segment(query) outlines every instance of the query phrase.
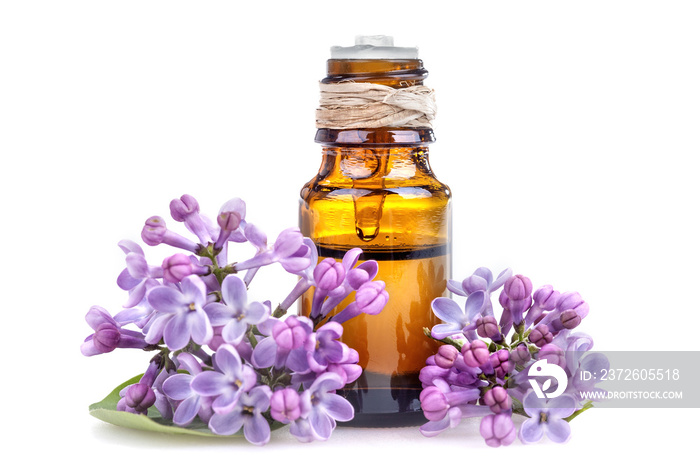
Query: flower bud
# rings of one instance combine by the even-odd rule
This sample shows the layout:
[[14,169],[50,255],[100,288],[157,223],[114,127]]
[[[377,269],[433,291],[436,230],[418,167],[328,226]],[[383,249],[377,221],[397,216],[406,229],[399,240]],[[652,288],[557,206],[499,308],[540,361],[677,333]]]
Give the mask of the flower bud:
[[244,201],[239,198],[232,198],[221,206],[217,220],[217,222],[222,229],[228,231],[236,230],[240,225],[241,221],[245,218],[246,212],[246,206]]
[[191,195],[185,194],[179,199],[172,200],[170,204],[170,212],[173,219],[179,222],[183,222],[191,215],[199,212],[199,205],[195,198]]
[[290,316],[286,319],[278,322],[273,326],[272,335],[277,345],[286,350],[290,350],[299,348],[303,345],[307,338],[308,334],[307,330],[295,316]]
[[150,246],[156,246],[162,243],[167,230],[165,222],[160,216],[153,216],[147,219],[141,233],[141,237],[146,244]]
[[217,217],[217,222],[222,231],[231,232],[237,229],[240,225],[241,221],[241,217],[239,213],[231,211],[220,213]]
[[494,353],[490,354],[489,361],[497,377],[502,378],[514,369],[514,363],[511,361],[509,352],[506,349],[502,349]]
[[332,258],[326,258],[319,263],[314,269],[313,274],[314,280],[317,288],[323,290],[332,290],[342,285],[346,275],[345,270],[341,263],[338,262]]
[[156,397],[151,387],[142,383],[137,383],[128,387],[123,398],[125,406],[138,413],[144,413],[156,402]]
[[430,386],[421,391],[420,396],[419,395],[422,410],[425,417],[430,421],[438,421],[444,418],[449,406],[446,396],[437,386]]
[[561,323],[564,328],[568,329],[572,329],[576,327],[580,324],[582,319],[576,311],[572,309],[567,310],[563,311],[560,317]]
[[535,305],[541,309],[546,311],[550,311],[555,308],[560,297],[560,293],[553,289],[552,285],[546,285],[541,287],[534,293],[533,297]]
[[285,424],[295,421],[301,416],[301,402],[300,397],[297,391],[291,388],[284,388],[273,393],[270,399],[270,415],[276,420]]
[[515,439],[517,433],[510,414],[506,413],[487,415],[482,420],[480,426],[480,433],[485,440],[486,444],[492,447],[506,446],[511,444]]
[[545,360],[551,364],[557,365],[563,368],[566,368],[566,357],[564,351],[560,348],[554,344],[549,343],[544,345],[543,345],[537,355],[537,360]]
[[551,342],[553,338],[553,335],[550,331],[547,325],[543,324],[539,324],[533,329],[529,335],[529,338],[532,343],[541,348],[546,344]]
[[446,344],[439,347],[437,354],[435,356],[435,364],[440,367],[444,369],[450,369],[454,365],[455,361],[460,354],[459,350],[455,347],[449,344]]
[[177,253],[167,258],[162,262],[163,276],[164,280],[171,283],[178,283],[184,278],[192,274],[193,272],[193,265],[189,257],[181,253]]
[[497,414],[512,408],[512,401],[506,389],[501,386],[496,386],[485,393],[483,398],[486,405],[490,407],[493,412]]
[[478,367],[488,362],[490,353],[486,344],[486,343],[480,340],[474,340],[474,341],[463,344],[461,351],[466,365],[470,367]]
[[522,365],[528,362],[532,358],[526,344],[519,344],[518,346],[511,350],[510,355],[511,359],[513,363],[518,365]]
[[389,297],[388,293],[385,290],[385,282],[378,280],[363,284],[356,292],[356,302],[359,311],[366,314],[373,315],[380,313],[388,301]]
[[462,285],[463,290],[470,294],[477,291],[482,291],[486,292],[488,288],[489,283],[486,279],[478,275],[475,274],[470,276],[463,280]]
[[511,277],[504,283],[504,290],[506,294],[511,301],[520,301],[530,296],[532,292],[532,284],[529,278],[519,274]]
[[476,321],[477,329],[477,333],[480,337],[484,338],[488,338],[492,340],[497,341],[501,339],[499,326],[495,317],[493,316],[485,316],[479,317]]
[[364,269],[354,268],[347,272],[347,280],[352,289],[356,290],[360,288],[363,284],[371,280],[369,273]]
[[93,343],[95,348],[101,353],[107,353],[112,351],[117,348],[121,337],[120,329],[115,325],[106,321],[98,326],[93,337]]
[[273,246],[273,249],[277,258],[285,258],[291,256],[297,252],[303,244],[303,236],[298,228],[288,228],[279,234]]
[[561,311],[565,311],[571,309],[575,310],[581,319],[585,318],[588,313],[589,309],[588,305],[582,298],[578,292],[569,292],[561,295],[556,307]]

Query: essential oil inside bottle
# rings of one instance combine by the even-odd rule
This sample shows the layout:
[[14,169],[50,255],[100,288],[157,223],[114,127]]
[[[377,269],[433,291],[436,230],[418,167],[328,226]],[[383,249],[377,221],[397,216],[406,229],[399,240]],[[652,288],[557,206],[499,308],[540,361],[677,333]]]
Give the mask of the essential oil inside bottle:
[[[342,341],[359,353],[363,376],[339,392],[355,406],[355,418],[348,425],[381,427],[423,424],[426,420],[420,409],[419,397],[421,386],[418,376],[428,357],[436,352],[438,345],[422,332],[438,323],[429,306],[435,297],[446,295],[446,281],[451,272],[451,234],[450,189],[435,178],[428,163],[428,145],[435,140],[431,127],[399,126],[370,128],[318,128],[315,140],[322,146],[322,161],[319,173],[301,189],[300,229],[318,245],[319,260],[330,257],[340,260],[347,251],[356,247],[364,249],[360,260],[376,260],[380,268],[376,279],[385,281],[390,300],[380,315],[361,315],[345,322]],[[328,76],[321,82],[330,83],[347,81],[375,83],[397,88],[421,85],[427,74],[414,50],[388,46],[383,42],[376,46],[365,43],[356,51],[345,47],[328,61]],[[302,299],[302,314],[308,315],[312,293],[307,292]],[[355,297],[353,293],[331,314],[344,308]]]

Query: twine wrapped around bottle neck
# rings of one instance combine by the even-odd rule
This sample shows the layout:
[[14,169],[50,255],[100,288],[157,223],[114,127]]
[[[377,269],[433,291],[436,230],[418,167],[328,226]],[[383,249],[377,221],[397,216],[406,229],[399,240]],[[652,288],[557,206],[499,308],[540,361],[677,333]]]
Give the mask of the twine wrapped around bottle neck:
[[388,127],[430,128],[436,113],[436,105],[433,89],[420,85],[398,88],[377,84],[345,81],[338,83],[320,83],[320,100],[319,107],[316,111],[316,128],[351,129]]

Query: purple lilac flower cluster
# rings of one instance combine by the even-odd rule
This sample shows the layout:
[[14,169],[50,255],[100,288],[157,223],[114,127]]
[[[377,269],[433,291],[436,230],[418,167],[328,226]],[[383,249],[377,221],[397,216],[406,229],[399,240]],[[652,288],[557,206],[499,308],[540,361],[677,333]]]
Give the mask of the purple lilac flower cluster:
[[[450,279],[446,285],[453,294],[466,299],[463,306],[451,298],[439,297],[432,302],[432,311],[443,322],[425,331],[427,335],[444,343],[435,354],[428,359],[420,374],[423,387],[420,398],[423,411],[428,422],[419,428],[424,436],[432,437],[458,425],[464,417],[481,417],[480,432],[488,446],[510,445],[517,437],[524,443],[535,443],[546,435],[554,442],[565,442],[570,438],[571,430],[568,421],[592,406],[591,400],[583,399],[579,394],[596,392],[595,381],[579,377],[582,371],[597,372],[609,366],[606,356],[587,352],[594,346],[591,337],[576,330],[589,311],[589,306],[577,292],[560,292],[547,285],[534,290],[530,279],[506,269],[495,278],[490,270],[482,267],[461,282]],[[499,290],[498,301],[501,307],[500,316],[495,314],[491,296]],[[513,421],[514,413],[528,417],[517,430]]]
[[[319,262],[315,245],[295,227],[282,231],[271,246],[262,230],[246,219],[246,204],[235,198],[222,205],[215,222],[200,213],[199,204],[192,196],[186,195],[169,203],[171,216],[198,239],[193,240],[168,228],[163,218],[156,216],[147,219],[140,236],[149,247],[164,244],[183,250],[166,258],[161,265],[148,265],[143,249],[133,241],[122,241],[119,245],[126,255],[126,267],[117,279],[118,286],[129,293],[123,309],[114,316],[98,305],[88,311],[86,321],[94,331],[80,347],[86,357],[110,352],[118,348],[133,348],[156,352],[140,381],[121,390],[117,410],[146,415],[149,409],[156,409],[162,418],[178,426],[189,426],[195,419],[205,423],[214,434],[229,435],[242,431],[248,441],[259,446],[268,443],[274,422],[289,425],[290,432],[302,442],[328,439],[337,423],[351,420],[355,414],[352,405],[335,391],[360,377],[359,353],[340,341],[343,331],[342,323],[360,313],[379,314],[389,298],[382,281],[376,281],[377,261],[358,262],[361,249],[348,250],[341,263],[329,258]],[[270,302],[249,300],[248,289],[259,269],[275,263],[299,278],[290,293],[273,311]],[[287,310],[306,292],[314,288],[310,316],[285,315]],[[256,252],[248,260],[228,263],[230,243],[250,243]],[[329,313],[354,292],[352,303],[331,317]]]

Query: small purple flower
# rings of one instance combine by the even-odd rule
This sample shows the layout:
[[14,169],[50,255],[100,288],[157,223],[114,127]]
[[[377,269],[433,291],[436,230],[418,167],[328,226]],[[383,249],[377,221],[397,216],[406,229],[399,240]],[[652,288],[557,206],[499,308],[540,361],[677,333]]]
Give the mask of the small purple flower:
[[495,373],[498,378],[503,378],[514,369],[514,364],[510,357],[509,351],[505,349],[501,349],[494,353],[490,354],[489,361]]
[[212,406],[215,413],[225,414],[233,409],[241,395],[254,387],[257,381],[257,376],[254,369],[242,362],[238,353],[233,346],[226,344],[219,347],[213,357],[215,371],[205,371],[196,375],[191,382],[191,387],[193,391],[201,396],[215,397]]
[[525,326],[528,327],[537,322],[544,312],[554,310],[561,294],[550,285],[544,285],[537,290],[533,295],[533,304],[525,318]]
[[215,302],[204,305],[204,310],[209,318],[212,326],[224,326],[220,334],[225,342],[237,344],[243,339],[249,325],[256,325],[266,320],[270,315],[269,306],[259,302],[247,302],[247,286],[241,279],[234,275],[229,275],[224,278],[221,287],[223,302]]
[[348,348],[343,359],[338,362],[333,362],[329,363],[326,369],[326,372],[334,373],[340,376],[344,384],[348,384],[353,382],[359,378],[362,374],[362,367],[358,365],[359,359],[359,353],[355,350],[351,348]]
[[582,319],[580,315],[576,311],[572,309],[567,309],[561,313],[560,320],[562,327],[570,330],[575,328],[581,323]]
[[512,273],[511,269],[506,269],[502,271],[494,282],[492,273],[487,267],[480,267],[470,276],[460,282],[453,280],[447,280],[447,288],[452,292],[460,296],[468,296],[477,291],[481,291],[489,295],[499,288],[511,277]]
[[128,240],[124,240],[119,243],[120,248],[126,253],[126,267],[120,274],[117,279],[117,285],[122,289],[129,292],[129,297],[124,307],[130,308],[135,306],[141,302],[150,288],[160,285],[157,279],[163,277],[163,271],[161,267],[150,266],[147,262],[143,251],[137,244]]
[[187,276],[194,274],[201,275],[205,274],[209,271],[208,267],[200,265],[184,254],[180,253],[177,253],[164,259],[162,266],[163,279],[167,282],[172,283],[178,283]]
[[575,311],[580,317],[582,319],[586,317],[589,311],[589,306],[583,299],[578,292],[568,292],[562,294],[557,304],[557,310],[562,311],[562,312],[571,309]]
[[207,344],[213,336],[213,330],[208,317],[202,308],[206,302],[206,286],[199,276],[192,275],[184,278],[180,284],[180,290],[169,286],[159,286],[152,289],[149,293],[147,298],[149,303],[158,313],[154,318],[146,336],[146,341],[152,344],[157,343],[162,337],[169,349],[175,351],[184,348],[191,339],[196,343],[202,345]]
[[288,387],[277,391],[272,394],[270,402],[270,414],[273,419],[285,424],[295,421],[301,416],[301,399],[298,392],[291,388]]
[[421,407],[424,415],[428,420],[436,422],[441,420],[447,416],[449,409],[467,404],[478,399],[480,392],[479,388],[452,390],[447,382],[436,378],[434,386],[430,386],[422,390],[420,396]]
[[341,286],[345,278],[346,272],[342,264],[331,258],[325,258],[314,268],[313,275],[316,288],[322,290],[329,292]]
[[496,414],[510,410],[512,407],[512,401],[506,389],[501,386],[496,386],[484,393],[484,401],[486,405],[490,407],[492,411]]
[[461,419],[475,417],[482,417],[487,415],[491,412],[489,407],[485,406],[470,404],[463,404],[449,408],[442,419],[434,421],[429,421],[421,426],[419,430],[421,434],[427,437],[435,437],[449,428],[453,428],[460,424]]
[[525,299],[531,295],[532,291],[532,284],[529,278],[519,274],[517,274],[509,278],[504,285],[504,290],[511,301],[517,301]]
[[200,214],[200,210],[199,205],[195,198],[190,195],[186,194],[177,199],[173,199],[170,204],[170,212],[173,219],[179,222],[183,222],[188,230],[197,236],[201,243],[206,244],[212,241],[212,234],[213,228],[208,220]]
[[499,326],[495,317],[491,315],[487,315],[478,318],[476,322],[476,327],[477,335],[483,338],[488,338],[494,341],[500,341],[502,338]]
[[356,292],[355,300],[332,318],[333,322],[342,323],[361,314],[376,315],[380,313],[388,302],[389,297],[388,293],[385,289],[385,284],[382,280],[364,282]]
[[309,266],[311,253],[308,245],[304,243],[304,238],[298,228],[290,228],[281,232],[278,236],[272,248],[257,254],[252,258],[236,264],[235,267],[238,271],[259,267],[277,262],[288,272],[293,273],[297,273],[304,270]]
[[436,298],[432,301],[431,306],[434,314],[445,323],[435,325],[432,329],[432,336],[437,339],[441,339],[471,330],[476,329],[476,322],[486,305],[486,294],[482,291],[477,291],[469,295],[465,304],[464,309],[451,299],[443,297]]
[[299,348],[303,346],[310,333],[309,322],[305,320],[303,321],[297,316],[289,316],[288,318],[275,324],[272,331],[272,336],[279,347],[287,350],[291,350]]
[[487,344],[480,340],[475,340],[471,342],[464,343],[461,350],[466,366],[474,368],[479,367],[485,364],[489,361],[490,353]]
[[215,245],[215,249],[221,249],[227,241],[231,240],[235,242],[241,242],[245,241],[245,237],[240,227],[245,227],[246,206],[244,201],[238,198],[233,198],[225,203],[220,209],[217,219],[220,230]]
[[148,368],[138,383],[127,386],[120,391],[120,399],[117,404],[117,410],[138,414],[147,414],[147,410],[155,404],[157,398],[152,386],[161,371],[161,359],[157,355],[150,363]]
[[110,352],[117,348],[137,348],[141,349],[147,346],[142,333],[132,331],[120,328],[119,324],[109,314],[104,308],[97,306],[93,306],[87,313],[85,318],[88,324],[96,332],[92,335],[88,336],[81,346],[81,353],[86,356],[91,356]]
[[162,388],[165,395],[174,400],[178,401],[173,418],[174,423],[181,426],[190,424],[197,414],[203,422],[208,422],[211,417],[212,413],[211,405],[212,401],[210,397],[203,397],[196,393],[191,387],[191,383],[196,375],[202,373],[201,366],[190,353],[180,353],[177,358],[180,365],[180,369],[185,369],[188,373],[179,373],[172,375],[163,382]]
[[515,427],[510,413],[493,414],[483,417],[480,426],[480,432],[485,441],[488,446],[495,447],[510,445],[515,439],[517,435]]
[[435,364],[440,367],[444,369],[451,369],[455,362],[460,355],[460,351],[453,345],[446,344],[440,346],[436,355],[435,356]]
[[330,293],[324,302],[322,295],[318,301],[314,299],[310,315],[312,319],[325,316],[332,310],[338,306],[352,291],[358,290],[364,285],[373,280],[376,276],[378,272],[378,265],[376,261],[372,260],[366,261],[358,265],[359,257],[362,253],[362,249],[358,248],[353,248],[345,253],[341,263],[345,271],[345,279],[342,285],[342,289],[337,288]]
[[292,315],[283,320],[269,319],[265,322],[265,326],[270,328],[266,330],[259,329],[267,337],[259,340],[252,353],[252,361],[255,367],[262,368],[270,367],[281,368],[287,363],[287,358],[294,349],[303,353],[304,357],[300,363],[304,370],[309,370],[305,357],[306,353],[303,347],[308,337],[313,331],[313,323],[306,317]]
[[512,348],[510,355],[511,359],[515,364],[519,365],[523,365],[529,361],[530,361],[531,357],[529,350],[526,344],[520,344],[513,349]]
[[313,333],[309,335],[304,345],[306,360],[309,369],[317,373],[325,371],[329,364],[342,362],[346,359],[349,348],[343,343],[337,340],[342,336],[343,328],[341,324],[332,321],[325,324]]
[[117,405],[117,410],[138,414],[146,414],[148,409],[156,403],[156,397],[155,393],[150,386],[142,383],[136,383],[124,388],[120,393],[121,398]]
[[215,412],[209,422],[210,430],[219,435],[231,435],[237,433],[242,427],[245,438],[254,445],[264,445],[270,441],[270,425],[263,415],[270,406],[271,389],[265,385],[254,386],[249,392],[241,394],[239,402],[230,411],[223,413]]
[[279,304],[279,308],[286,311],[291,305],[299,299],[299,297],[315,284],[313,274],[318,261],[318,252],[316,247],[312,240],[308,238],[304,238],[303,243],[308,247],[310,252],[309,259],[309,264],[306,269],[305,269],[296,273],[300,278],[292,290],[284,300]]
[[523,408],[530,418],[524,421],[520,428],[519,436],[522,442],[527,444],[537,442],[542,439],[545,434],[553,441],[559,443],[564,443],[570,438],[571,432],[569,423],[564,419],[573,414],[576,408],[576,400],[566,393],[554,398],[538,398],[534,391],[529,391],[523,399]]
[[301,396],[302,406],[302,416],[308,420],[311,431],[317,440],[327,440],[336,426],[336,421],[346,422],[354,418],[354,409],[348,400],[334,393],[345,385],[342,380],[336,373],[322,373]]
[[514,275],[505,282],[502,292],[507,297],[507,302],[505,306],[509,311],[511,315],[512,323],[516,325],[520,324],[523,320],[523,313],[529,309],[532,303],[532,284],[529,278],[521,275]]
[[529,335],[529,338],[532,343],[541,348],[546,344],[551,342],[553,338],[553,335],[547,325],[541,323],[534,328]]
[[200,248],[196,243],[172,231],[167,229],[166,224],[163,218],[158,216],[153,216],[147,219],[141,233],[141,237],[146,244],[150,246],[156,246],[160,244],[165,244],[195,253]]

